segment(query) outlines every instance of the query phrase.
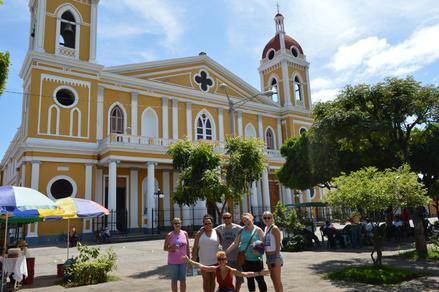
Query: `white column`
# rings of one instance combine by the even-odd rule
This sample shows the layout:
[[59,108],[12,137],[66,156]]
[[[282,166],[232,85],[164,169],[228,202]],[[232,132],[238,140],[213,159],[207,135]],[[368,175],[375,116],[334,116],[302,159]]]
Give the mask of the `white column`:
[[134,92],[132,92],[131,95],[131,133],[127,133],[137,137],[138,133],[137,127],[138,115],[138,93]]
[[114,159],[109,162],[109,172],[108,193],[108,199],[107,206],[110,211],[116,211],[116,198],[117,178],[117,163]]
[[26,181],[26,162],[22,162],[21,171],[21,185],[22,187],[26,187],[25,183]]
[[285,187],[285,193],[286,193],[285,197],[286,195],[285,200],[286,198],[285,203],[286,204],[292,204],[293,202],[292,197],[292,193],[291,189]]
[[[307,93],[308,103],[308,107],[311,107],[312,102],[311,95],[310,84],[309,73],[309,69],[310,68],[306,67],[306,79],[307,77],[306,81]],[[305,107],[305,102],[304,105]]]
[[130,172],[130,206],[129,204],[130,216],[129,227],[132,228],[139,228],[138,219],[139,206],[138,201],[138,170],[136,169],[131,169]]
[[219,142],[224,142],[224,123],[223,112],[223,108],[218,108],[218,115],[219,133]]
[[299,198],[299,203],[303,203],[303,192],[299,192],[298,194]]
[[40,52],[44,52],[44,42],[45,26],[46,6],[46,0],[39,0],[38,3],[38,14],[36,26],[36,36],[37,38],[35,50]]
[[252,182],[251,187],[251,207],[256,209],[257,207],[258,209],[258,195],[257,186],[256,182]]
[[285,102],[284,106],[291,106],[290,86],[290,80],[288,72],[288,65],[286,60],[283,60],[281,64],[282,70],[283,89],[284,93]]
[[264,208],[270,208],[270,200],[269,187],[268,172],[266,168],[265,167],[262,173],[262,189],[263,187]]
[[283,143],[282,134],[281,122],[281,118],[277,118],[277,128],[278,144],[278,149],[280,149]]
[[163,139],[167,139],[169,138],[168,129],[168,120],[169,122],[168,115],[168,98],[166,97],[162,97],[162,128],[163,132],[162,133],[162,137]]
[[[176,192],[178,187],[178,172],[173,171],[173,192]],[[181,206],[176,203],[174,203],[174,217],[179,217],[183,220],[180,208],[180,207]],[[187,224],[184,222],[182,222],[183,227],[185,225]]]
[[84,198],[88,200],[91,200],[92,198],[92,185],[93,177],[92,179],[93,168],[93,164],[86,164],[85,169],[85,191]]
[[147,227],[152,229],[153,225],[152,218],[153,218],[152,213],[155,206],[154,194],[155,190],[155,163],[151,162],[148,162],[147,165],[147,217]]
[[96,48],[97,28],[97,6],[99,2],[99,0],[92,0],[91,11],[90,32],[90,52],[89,61],[93,63],[96,61]]
[[104,204],[103,199],[103,171],[101,168],[97,168],[96,173],[96,177],[95,194],[95,201],[98,203],[103,205]]
[[163,186],[164,202],[163,207],[164,213],[163,211],[164,219],[164,225],[167,226],[171,226],[170,221],[171,223],[170,212],[170,196],[171,196],[169,180],[170,179],[170,175],[169,171],[165,170],[162,172]]
[[[85,169],[85,191],[84,198],[88,200],[92,200],[92,183],[93,179],[92,175],[93,171],[93,164],[86,164]],[[92,223],[91,219],[84,219],[83,222],[83,231],[84,233],[88,233],[92,231]]]
[[187,102],[186,105],[186,125],[187,133],[186,133],[188,141],[192,141],[193,140],[192,120],[192,107],[190,102]]
[[[40,161],[32,161],[31,178],[31,188],[35,190],[39,190],[39,179],[40,165]],[[35,224],[28,224],[27,236],[30,237],[38,237],[38,223],[33,223]]]
[[177,140],[179,135],[178,134],[179,127],[178,126],[178,101],[175,97],[172,101],[172,125],[173,135],[173,139]]
[[264,205],[263,202],[262,187],[261,180],[262,179],[258,180],[257,185],[257,202],[258,200],[257,205],[258,207],[262,207]]
[[102,86],[98,86],[97,106],[97,122],[96,139],[98,140],[102,140],[103,138],[103,114],[104,94],[104,87]]
[[242,137],[243,135],[243,126],[242,115],[242,111],[238,111],[238,135]]
[[262,114],[258,114],[258,137],[264,141],[265,141],[264,136],[263,123]]
[[261,92],[267,91],[266,90],[266,88],[264,82],[264,77],[263,72],[260,71],[259,73],[260,77],[260,86],[261,90],[260,88]]
[[305,191],[306,195],[306,202],[311,202],[311,194],[309,189],[308,189]]

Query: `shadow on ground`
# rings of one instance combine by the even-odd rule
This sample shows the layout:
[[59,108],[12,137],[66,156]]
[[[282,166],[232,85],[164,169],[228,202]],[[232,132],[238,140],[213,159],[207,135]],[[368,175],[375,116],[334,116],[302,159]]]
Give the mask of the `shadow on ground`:
[[32,285],[25,285],[21,286],[21,290],[32,290],[37,288],[41,288],[55,286],[60,285],[61,281],[61,278],[60,278],[55,275],[49,275],[47,276],[38,276],[34,278],[34,281]]
[[149,270],[147,271],[134,274],[128,276],[129,278],[140,279],[146,278],[152,276],[158,276],[159,279],[170,279],[169,270],[169,269],[167,265],[162,265],[164,266],[159,266],[152,270]]
[[[371,292],[385,291],[439,291],[439,266],[437,262],[431,261],[412,261],[401,259],[398,255],[383,257],[383,264],[390,266],[404,268],[420,272],[426,275],[422,277],[409,281],[394,285],[381,286],[361,283],[357,283],[342,281],[327,280],[334,286],[349,291],[373,291]],[[324,275],[331,271],[349,266],[356,266],[368,264],[372,265],[371,260],[363,259],[354,259],[350,260],[331,260],[309,266],[311,270],[315,271],[316,274]]]

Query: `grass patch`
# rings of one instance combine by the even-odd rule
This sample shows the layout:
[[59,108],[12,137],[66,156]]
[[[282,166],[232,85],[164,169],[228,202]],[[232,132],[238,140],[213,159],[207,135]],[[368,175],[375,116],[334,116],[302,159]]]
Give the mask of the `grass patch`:
[[[419,257],[415,249],[411,249],[413,250],[404,251],[399,253],[399,256],[406,259],[414,260],[418,260],[419,258]],[[439,250],[435,249],[429,247],[428,250],[427,260],[439,260]]]
[[386,284],[396,284],[413,279],[424,275],[422,274],[408,270],[385,266],[378,267],[374,266],[355,266],[353,267],[348,267],[331,272],[326,275],[325,278],[333,280],[339,280],[352,282],[356,282],[379,285]]

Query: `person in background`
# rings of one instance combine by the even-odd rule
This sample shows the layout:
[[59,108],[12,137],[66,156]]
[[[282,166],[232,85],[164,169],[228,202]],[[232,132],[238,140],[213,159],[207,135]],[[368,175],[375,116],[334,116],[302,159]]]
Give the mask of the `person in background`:
[[[253,218],[252,214],[248,213],[244,213],[242,216],[242,221],[245,226],[242,230],[237,236],[234,242],[227,248],[226,253],[229,254],[236,248],[238,247],[239,251],[245,252],[245,263],[242,267],[244,271],[261,272],[263,269],[263,262],[261,254],[252,249],[251,246],[254,242],[259,240],[263,241],[264,237],[264,233],[259,227],[255,226],[253,222]],[[258,276],[256,277],[247,279],[248,290],[251,292],[255,291],[255,284],[254,280],[258,281],[259,292],[267,292],[267,286],[263,276]]]
[[[240,225],[233,223],[232,214],[228,212],[225,212],[222,217],[224,223],[214,228],[221,235],[223,242],[222,246],[225,251],[234,241],[242,228]],[[237,260],[238,250],[236,249],[227,256],[228,260],[228,266],[235,269],[240,270],[237,264]],[[235,292],[239,292],[241,286],[244,281],[242,277],[236,275]]]
[[69,247],[76,247],[77,245],[77,241],[78,243],[79,238],[76,231],[76,227],[74,225],[71,230],[71,232],[69,232]]
[[282,238],[280,229],[275,224],[273,214],[269,211],[265,211],[263,214],[263,219],[265,224],[264,237],[264,241],[266,257],[266,261],[269,269],[271,278],[273,282],[274,288],[276,292],[283,292],[283,287],[281,279],[281,268],[283,265],[283,259],[280,253],[281,249],[281,244]]
[[189,241],[187,232],[181,229],[181,219],[177,217],[172,220],[173,230],[166,235],[164,245],[164,250],[168,252],[168,266],[170,267],[171,275],[171,288],[172,292],[178,292],[178,281],[180,281],[180,292],[186,292],[186,273],[187,267],[186,260],[183,258],[189,254]]
[[215,273],[216,277],[219,287],[218,292],[233,292],[237,291],[233,284],[233,276],[238,277],[252,277],[268,275],[270,273],[267,269],[259,272],[242,272],[227,265],[227,260],[226,253],[220,250],[217,254],[217,259],[218,265],[214,266],[206,266],[199,263],[191,260],[187,256],[186,259],[189,264],[196,266],[202,270],[209,272]]
[[[220,237],[217,233],[213,228],[213,219],[211,215],[208,214],[203,217],[203,229],[197,232],[195,236],[193,249],[192,250],[192,257],[193,261],[197,261],[197,257],[199,257],[199,261],[202,265],[207,266],[212,266],[217,264],[217,259],[216,254],[219,250],[219,246],[221,243]],[[203,279],[203,292],[214,292],[215,286],[215,272],[207,271],[202,269],[201,271]]]

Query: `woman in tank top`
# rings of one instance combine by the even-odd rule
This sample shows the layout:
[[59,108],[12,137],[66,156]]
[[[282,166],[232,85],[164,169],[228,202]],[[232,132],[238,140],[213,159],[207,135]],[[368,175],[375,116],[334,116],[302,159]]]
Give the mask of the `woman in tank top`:
[[280,253],[281,247],[281,233],[279,228],[275,224],[273,214],[269,211],[265,211],[263,214],[263,220],[266,226],[264,232],[265,233],[264,238],[265,251],[267,260],[267,264],[270,271],[270,275],[276,292],[283,292],[283,286],[281,280],[281,268],[283,264],[283,260]]
[[233,284],[233,276],[246,277],[254,277],[266,275],[270,273],[267,269],[259,272],[242,272],[235,269],[227,265],[227,260],[226,253],[220,250],[216,255],[218,265],[214,266],[209,266],[203,265],[197,262],[191,261],[187,256],[186,258],[190,264],[198,267],[203,271],[211,272],[215,274],[218,285],[219,285],[218,290],[220,292],[235,292],[235,288]]
[[[198,231],[195,236],[193,249],[192,250],[192,259],[197,262],[197,256],[201,264],[205,266],[212,266],[217,264],[216,252],[218,252],[220,243],[220,239],[217,233],[213,228],[213,219],[211,215],[205,215],[203,218],[203,230]],[[215,286],[215,273],[210,271],[202,270],[201,271],[203,279],[203,292],[214,292]]]
[[181,219],[176,217],[172,221],[174,230],[168,233],[166,236],[164,244],[164,250],[168,252],[168,265],[170,269],[171,275],[171,288],[172,292],[178,292],[178,281],[180,281],[180,292],[186,292],[186,275],[187,265],[185,259],[183,258],[189,254],[189,243],[188,236],[186,231],[181,230]]

